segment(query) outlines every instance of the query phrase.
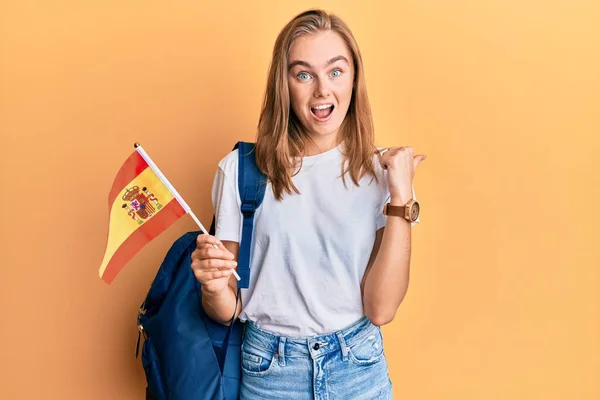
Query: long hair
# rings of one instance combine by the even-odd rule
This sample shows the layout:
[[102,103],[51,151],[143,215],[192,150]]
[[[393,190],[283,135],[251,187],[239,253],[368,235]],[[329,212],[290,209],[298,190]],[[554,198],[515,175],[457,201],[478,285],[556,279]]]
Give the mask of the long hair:
[[337,32],[344,40],[352,56],[355,71],[353,92],[348,111],[340,127],[341,138],[344,142],[344,161],[342,165],[342,178],[345,184],[344,174],[349,173],[355,186],[366,173],[376,178],[373,162],[374,148],[374,131],[371,111],[367,95],[362,58],[356,41],[347,25],[338,17],[321,10],[309,10],[296,16],[282,29],[275,42],[264,99],[258,125],[256,152],[257,165],[271,183],[276,200],[281,200],[284,194],[300,193],[291,180],[298,168],[297,161],[304,155],[305,147],[304,141],[307,137],[301,124],[291,108],[287,75],[289,52],[294,40],[301,36],[329,30]]

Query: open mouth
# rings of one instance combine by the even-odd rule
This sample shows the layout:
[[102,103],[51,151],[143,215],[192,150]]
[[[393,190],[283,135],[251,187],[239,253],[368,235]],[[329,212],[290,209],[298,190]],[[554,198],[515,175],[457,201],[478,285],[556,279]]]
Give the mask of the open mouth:
[[319,105],[311,107],[311,112],[317,119],[322,120],[326,119],[330,116],[334,109],[334,105],[332,104],[325,104],[323,105]]

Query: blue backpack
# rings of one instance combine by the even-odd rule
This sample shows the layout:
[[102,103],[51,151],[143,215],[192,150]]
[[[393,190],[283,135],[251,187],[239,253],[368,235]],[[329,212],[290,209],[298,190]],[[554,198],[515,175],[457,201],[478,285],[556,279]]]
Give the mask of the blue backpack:
[[[147,381],[146,398],[160,400],[188,400],[193,399],[238,400],[241,375],[241,360],[242,324],[231,319],[229,327],[214,321],[204,312],[199,284],[191,269],[191,254],[195,249],[197,236],[203,232],[196,231],[184,234],[172,245],[162,263],[139,311],[137,321],[139,330],[136,348],[136,358],[139,353],[140,339],[144,336],[142,348],[142,363]],[[238,272],[240,276],[236,304],[239,300],[241,288],[248,288],[250,273],[250,251],[255,212],[262,202],[266,186],[266,178],[257,168],[252,143],[239,142],[233,147],[239,151],[238,186],[242,202],[243,226],[238,259]],[[214,236],[215,222],[214,216],[209,233]]]

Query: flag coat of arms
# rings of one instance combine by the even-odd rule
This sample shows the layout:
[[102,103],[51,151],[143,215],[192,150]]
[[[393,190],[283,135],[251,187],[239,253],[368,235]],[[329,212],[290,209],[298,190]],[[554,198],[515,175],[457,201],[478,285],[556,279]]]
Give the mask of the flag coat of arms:
[[140,145],[136,143],[135,150],[126,160],[116,175],[108,197],[109,209],[109,229],[105,254],[99,270],[99,275],[102,280],[110,284],[129,260],[141,249],[180,218],[190,211],[187,205],[152,161],[147,155]]

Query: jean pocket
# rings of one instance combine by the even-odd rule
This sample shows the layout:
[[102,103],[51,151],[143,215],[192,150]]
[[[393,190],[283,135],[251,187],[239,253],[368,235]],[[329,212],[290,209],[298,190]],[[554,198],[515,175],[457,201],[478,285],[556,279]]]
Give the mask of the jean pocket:
[[241,359],[241,364],[243,373],[252,376],[264,376],[270,372],[276,362],[275,354],[255,347],[246,343],[242,343]]
[[349,355],[351,360],[360,365],[370,365],[378,362],[384,357],[383,342],[381,333],[378,329],[370,332],[354,343],[351,344],[349,348]]

